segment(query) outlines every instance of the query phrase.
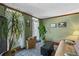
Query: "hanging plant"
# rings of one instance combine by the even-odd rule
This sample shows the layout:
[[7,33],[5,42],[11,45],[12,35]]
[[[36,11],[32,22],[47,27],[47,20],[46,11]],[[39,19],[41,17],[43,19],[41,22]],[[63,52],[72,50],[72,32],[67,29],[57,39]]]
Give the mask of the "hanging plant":
[[21,16],[17,13],[19,12],[14,12],[10,13],[12,14],[12,21],[9,21],[13,23],[12,24],[9,29],[10,31],[11,29],[11,35],[9,39],[9,51],[12,47],[13,46],[15,45],[14,39],[18,39],[22,31],[21,30],[20,28],[19,30],[19,25],[20,25],[18,21],[18,17]]

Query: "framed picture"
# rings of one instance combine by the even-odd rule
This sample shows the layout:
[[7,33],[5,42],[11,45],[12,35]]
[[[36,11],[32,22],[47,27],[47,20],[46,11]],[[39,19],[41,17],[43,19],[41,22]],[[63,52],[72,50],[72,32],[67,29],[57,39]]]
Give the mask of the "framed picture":
[[57,26],[57,24],[51,24],[51,28],[56,28]]
[[67,27],[67,23],[65,22],[60,22],[59,24],[58,22],[58,27],[60,28],[64,27]]

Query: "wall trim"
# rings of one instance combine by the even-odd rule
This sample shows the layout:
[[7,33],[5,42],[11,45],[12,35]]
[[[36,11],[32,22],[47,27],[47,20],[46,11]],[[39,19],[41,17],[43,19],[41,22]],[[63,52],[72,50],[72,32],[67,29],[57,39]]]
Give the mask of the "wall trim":
[[63,15],[56,16],[45,18],[43,18],[43,20],[48,19],[55,18],[67,16],[77,14],[79,14],[79,12],[74,12],[76,13],[72,13]]
[[0,5],[1,5],[7,8],[14,10],[27,15],[40,19],[40,18],[34,16],[27,13],[14,8],[8,6],[2,3],[0,3]]
[[39,19],[42,20],[54,18],[67,16],[77,14],[79,14],[79,12],[78,12],[67,14],[56,16],[49,17],[45,18],[39,18],[35,16],[31,15],[27,13],[14,8],[8,6],[2,3],[0,3],[0,5],[7,7],[5,8],[10,8],[11,9],[19,12],[25,14]]

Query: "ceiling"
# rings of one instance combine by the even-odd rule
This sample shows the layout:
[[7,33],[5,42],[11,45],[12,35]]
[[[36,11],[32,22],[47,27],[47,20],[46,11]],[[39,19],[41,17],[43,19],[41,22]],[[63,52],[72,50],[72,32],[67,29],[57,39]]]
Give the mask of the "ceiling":
[[57,16],[62,15],[73,13],[79,12],[79,3],[3,3],[8,6],[19,10],[27,13],[31,15],[41,19],[46,18]]

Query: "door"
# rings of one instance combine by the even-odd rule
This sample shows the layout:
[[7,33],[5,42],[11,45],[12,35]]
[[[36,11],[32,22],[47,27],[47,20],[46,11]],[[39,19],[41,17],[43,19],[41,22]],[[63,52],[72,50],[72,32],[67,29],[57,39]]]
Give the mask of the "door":
[[7,19],[5,17],[1,16],[0,17],[0,55],[3,51],[4,53],[7,49],[7,29],[8,31],[7,27],[8,29],[7,24]]

